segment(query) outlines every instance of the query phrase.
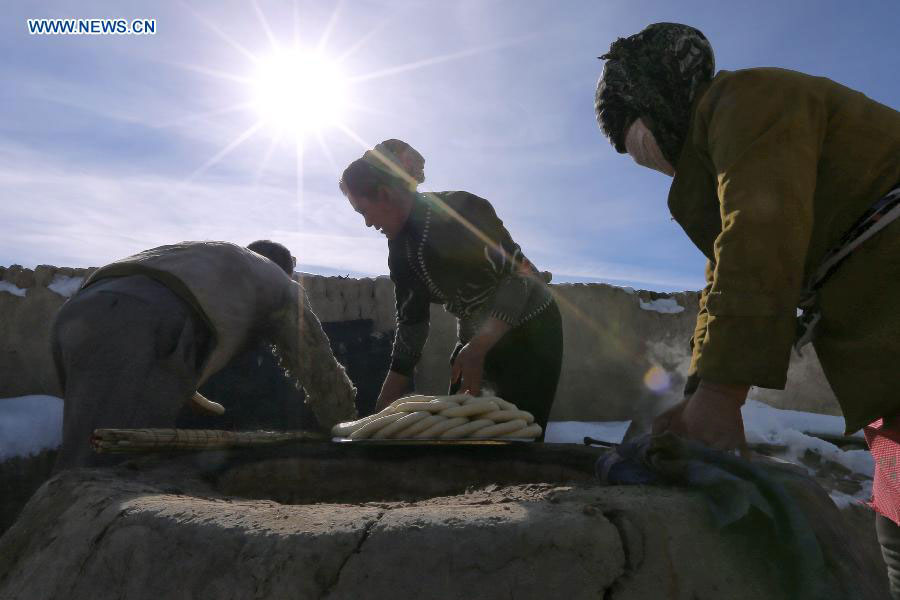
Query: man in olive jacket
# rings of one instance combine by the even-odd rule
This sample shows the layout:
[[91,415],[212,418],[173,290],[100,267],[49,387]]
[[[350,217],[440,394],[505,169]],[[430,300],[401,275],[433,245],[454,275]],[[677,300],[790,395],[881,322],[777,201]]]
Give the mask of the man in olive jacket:
[[[702,291],[690,373],[699,377],[699,387],[681,416],[691,435],[718,447],[736,447],[743,439],[739,408],[750,385],[783,389],[797,325],[796,314],[804,288],[824,258],[865,211],[900,183],[900,113],[827,79],[775,68],[761,68],[715,74],[711,46],[700,31],[684,25],[660,23],[612,44],[597,92],[598,121],[618,151],[631,153],[637,162],[674,176],[668,199],[671,214],[708,259],[706,288]],[[823,318],[816,327],[815,348],[844,412],[849,432],[900,410],[900,372],[895,361],[900,352],[900,315],[895,306],[900,291],[900,222],[893,223],[860,246],[818,290],[817,307]]]
[[53,327],[54,356],[64,392],[63,442],[56,468],[61,469],[99,463],[91,454],[89,438],[95,428],[134,428],[173,427],[179,412],[200,385],[238,353],[264,339],[275,345],[284,365],[307,391],[307,400],[323,428],[355,416],[355,390],[333,353],[301,285],[291,279],[283,268],[257,252],[226,242],[184,242],[147,250],[98,269],[85,282],[81,290],[61,308]]
[[[893,423],[900,410],[900,310],[900,219],[890,220],[900,212],[900,113],[827,79],[775,68],[715,72],[712,48],[702,32],[682,24],[660,23],[612,43],[595,98],[599,126],[621,154],[627,152],[639,163],[674,177],[667,202],[672,215],[707,258],[706,285],[701,295],[686,400],[657,419],[655,431],[671,430],[726,450],[745,444],[740,408],[751,385],[783,389],[792,346],[798,333],[797,306],[821,318],[810,331],[816,351],[845,416],[847,431],[855,431],[882,418]],[[880,507],[876,472],[876,508],[898,520],[900,492],[890,491],[894,499]],[[900,559],[900,532],[895,526],[893,554]],[[900,598],[900,560],[892,568]]]

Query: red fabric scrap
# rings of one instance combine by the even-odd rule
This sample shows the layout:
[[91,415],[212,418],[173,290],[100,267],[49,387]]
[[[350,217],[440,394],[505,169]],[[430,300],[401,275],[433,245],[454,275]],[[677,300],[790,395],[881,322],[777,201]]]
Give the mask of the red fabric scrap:
[[873,496],[870,505],[875,511],[900,525],[900,467],[900,423],[900,419],[891,419],[886,425],[883,419],[879,419],[864,428],[864,434],[875,463],[875,468],[873,484]]

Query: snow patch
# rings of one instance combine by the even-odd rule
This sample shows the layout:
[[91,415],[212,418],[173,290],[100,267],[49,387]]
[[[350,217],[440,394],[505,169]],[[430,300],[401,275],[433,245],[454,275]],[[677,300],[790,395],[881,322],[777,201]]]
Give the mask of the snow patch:
[[8,398],[0,398],[0,460],[5,460],[15,456],[29,456],[44,450],[58,447],[61,442],[63,411],[63,399],[42,394]]
[[837,507],[842,510],[851,506],[863,504],[867,504],[872,496],[872,482],[865,482],[860,492],[852,495],[837,490],[833,490],[828,494]]
[[766,437],[760,438],[757,432],[753,435],[747,432],[748,443],[769,443],[783,445],[787,447],[784,457],[792,462],[800,463],[800,458],[807,450],[819,455],[823,459],[842,465],[851,471],[872,478],[874,473],[874,462],[870,453],[866,450],[843,450],[833,444],[817,438],[792,429],[785,429],[778,432],[769,431]]
[[590,437],[598,440],[616,444],[620,444],[631,421],[592,422],[572,421],[559,421],[548,423],[544,442],[549,443],[569,443],[582,444],[584,437]]
[[[792,429],[800,431],[808,431],[838,436],[843,435],[845,430],[845,422],[843,417],[794,410],[778,409],[753,399],[754,391],[759,388],[753,388],[749,398],[742,410],[745,423],[752,422],[759,428],[780,429]],[[857,431],[852,436],[863,439],[863,431]]]
[[803,431],[834,435],[844,435],[844,419],[840,417],[795,411],[776,409],[754,400],[748,400],[742,410],[746,437],[749,444],[769,444],[787,447],[781,457],[794,463],[801,464],[800,458],[808,451],[818,454],[822,459],[842,465],[851,471],[872,479],[874,472],[874,462],[870,453],[866,450],[843,450],[835,445],[813,436],[807,434]]
[[12,283],[5,281],[0,281],[0,292],[6,292],[13,295],[21,297],[25,297],[27,290],[19,287]]
[[62,275],[56,275],[48,286],[48,289],[66,298],[70,297],[79,290],[84,280],[84,277],[77,277]]
[[639,301],[641,309],[651,311],[668,314],[680,313],[685,310],[683,306],[680,306],[674,298],[660,298],[647,302],[640,300]]

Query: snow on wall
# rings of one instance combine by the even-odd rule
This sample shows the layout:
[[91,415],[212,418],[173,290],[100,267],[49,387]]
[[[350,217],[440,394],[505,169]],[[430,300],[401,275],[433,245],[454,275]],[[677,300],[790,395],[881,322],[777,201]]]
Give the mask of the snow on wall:
[[19,287],[9,282],[5,281],[0,281],[0,292],[4,292],[20,297],[25,297],[27,290]]
[[686,309],[673,298],[659,298],[648,302],[639,301],[639,305],[641,309],[645,310],[658,312],[666,314],[673,314],[682,312]]
[[66,298],[71,297],[80,287],[84,281],[84,277],[75,277],[63,275],[55,275],[52,281],[47,287],[52,291]]

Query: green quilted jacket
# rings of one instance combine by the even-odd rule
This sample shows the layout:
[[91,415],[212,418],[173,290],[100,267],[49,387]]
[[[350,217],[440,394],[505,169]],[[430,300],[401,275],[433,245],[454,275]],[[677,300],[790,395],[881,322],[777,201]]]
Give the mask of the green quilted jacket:
[[[802,289],[826,253],[873,203],[900,183],[900,113],[827,79],[771,67],[719,73],[695,101],[688,138],[678,162],[668,201],[672,215],[707,258],[707,284],[702,293],[693,344],[691,372],[713,382],[783,388],[796,328],[796,310]],[[845,414],[848,432],[900,409],[900,223],[896,221],[853,253],[818,293],[822,320],[813,345]]]

